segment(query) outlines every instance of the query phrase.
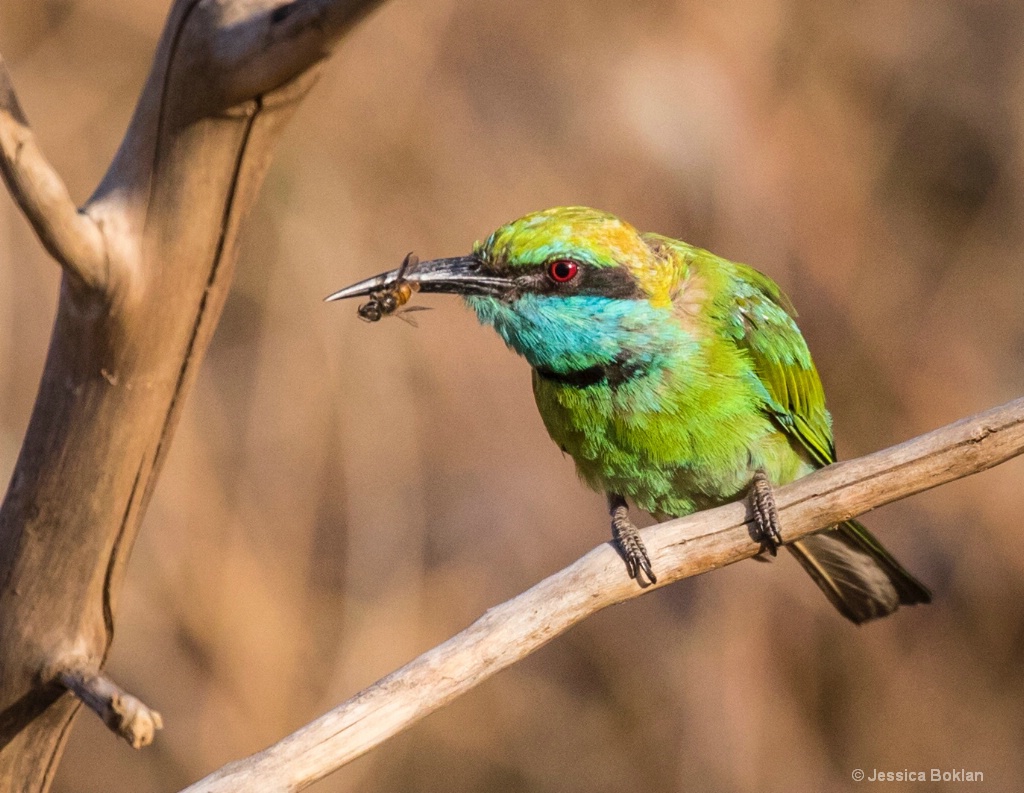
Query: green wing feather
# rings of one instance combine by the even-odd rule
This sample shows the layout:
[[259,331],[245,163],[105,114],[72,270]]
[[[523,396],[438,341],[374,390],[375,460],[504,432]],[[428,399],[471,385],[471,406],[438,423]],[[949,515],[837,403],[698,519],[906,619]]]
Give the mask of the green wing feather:
[[[766,408],[779,428],[800,446],[818,466],[827,466],[836,460],[830,416],[826,410],[823,388],[805,341],[795,322],[796,312],[787,297],[771,279],[745,265],[733,265],[736,281],[735,305],[728,325],[737,344],[750,355],[756,377],[764,391]],[[900,604],[930,603],[930,592],[895,560],[862,524],[854,520],[789,545],[792,552],[841,613],[856,623],[891,614]]]
[[738,292],[731,324],[733,338],[750,356],[757,377],[765,393],[767,409],[778,426],[805,451],[819,467],[830,464],[836,460],[830,417],[826,409],[823,388],[805,341],[795,322],[796,312],[788,298],[772,280],[752,268],[742,265],[732,265],[735,271]]

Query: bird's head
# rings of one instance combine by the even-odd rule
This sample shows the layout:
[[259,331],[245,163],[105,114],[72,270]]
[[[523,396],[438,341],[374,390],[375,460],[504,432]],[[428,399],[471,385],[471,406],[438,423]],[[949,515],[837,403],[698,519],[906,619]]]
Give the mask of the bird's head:
[[[626,348],[648,346],[677,323],[665,323],[665,315],[671,306],[671,292],[681,275],[679,259],[657,241],[661,238],[645,235],[611,214],[584,207],[562,207],[529,214],[498,229],[466,256],[421,262],[404,273],[404,280],[417,285],[420,291],[461,294],[483,323],[492,325],[507,343],[534,366],[564,371],[606,363],[621,358]],[[395,269],[336,292],[328,300],[362,296],[395,283],[400,273]]]

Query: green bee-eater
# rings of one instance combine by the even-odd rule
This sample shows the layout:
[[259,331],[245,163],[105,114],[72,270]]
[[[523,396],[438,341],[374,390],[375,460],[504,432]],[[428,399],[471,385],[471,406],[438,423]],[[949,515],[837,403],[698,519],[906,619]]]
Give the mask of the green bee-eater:
[[[467,256],[410,264],[343,289],[327,299],[369,295],[383,306],[397,289],[461,294],[483,324],[489,325],[532,366],[535,400],[551,438],[574,459],[580,477],[608,497],[614,536],[634,579],[656,581],[640,537],[628,517],[626,499],[657,516],[680,516],[735,500],[750,492],[765,544],[773,551],[779,537],[769,483],[785,484],[835,460],[830,418],[819,378],[789,301],[773,281],[757,271],[666,236],[641,232],[612,215],[584,207],[565,207],[531,214],[499,228]],[[849,521],[786,545],[842,615],[857,623],[890,614],[901,604],[929,603],[930,592],[904,569],[859,522]]]

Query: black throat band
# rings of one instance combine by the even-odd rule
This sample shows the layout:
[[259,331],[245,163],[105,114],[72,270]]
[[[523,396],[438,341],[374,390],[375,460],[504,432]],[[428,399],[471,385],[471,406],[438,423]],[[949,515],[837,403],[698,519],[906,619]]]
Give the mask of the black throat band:
[[620,358],[608,364],[603,364],[576,370],[557,372],[547,367],[537,367],[536,371],[541,378],[561,385],[565,385],[575,388],[585,388],[607,382],[613,389],[643,373],[644,368],[642,364],[625,358]]

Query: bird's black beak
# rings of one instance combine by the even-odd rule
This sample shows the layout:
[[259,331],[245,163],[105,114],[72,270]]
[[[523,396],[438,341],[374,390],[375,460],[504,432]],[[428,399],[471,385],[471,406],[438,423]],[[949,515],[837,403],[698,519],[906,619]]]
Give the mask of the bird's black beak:
[[408,267],[404,272],[399,268],[364,280],[342,289],[326,297],[325,301],[331,301],[368,295],[372,292],[395,284],[400,279],[409,283],[422,292],[448,293],[452,294],[496,296],[500,295],[510,286],[506,279],[483,272],[481,262],[474,255],[425,261]]

